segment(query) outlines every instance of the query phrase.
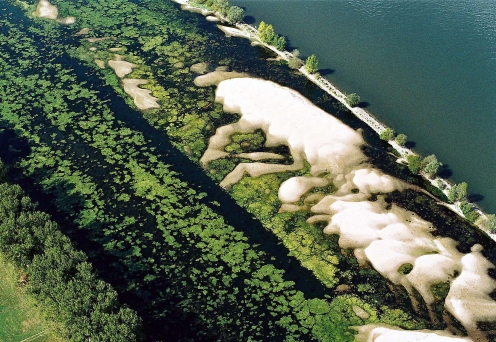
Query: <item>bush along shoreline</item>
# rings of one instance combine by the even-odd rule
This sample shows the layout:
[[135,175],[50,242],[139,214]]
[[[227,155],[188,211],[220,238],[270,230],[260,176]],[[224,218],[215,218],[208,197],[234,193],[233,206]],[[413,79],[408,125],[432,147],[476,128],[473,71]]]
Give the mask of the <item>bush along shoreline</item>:
[[[416,169],[417,162],[423,160],[421,156],[405,146],[407,137],[403,134],[396,134],[393,129],[379,122],[373,115],[359,107],[360,97],[355,93],[346,95],[318,73],[318,61],[316,55],[310,55],[305,62],[300,59],[298,51],[289,52],[285,50],[286,46],[286,38],[277,34],[272,25],[262,21],[257,29],[243,22],[243,16],[236,6],[230,6],[228,0],[172,0],[182,5],[184,9],[198,9],[201,14],[205,16],[215,14],[222,21],[232,25],[241,31],[238,36],[257,41],[259,45],[264,46],[277,54],[279,58],[285,61],[291,69],[297,69],[311,81],[339,101],[351,112],[377,132],[381,139],[388,143],[399,157],[397,161],[408,166],[413,175],[419,175],[429,182],[434,195],[441,195],[446,207],[487,233],[496,241],[496,215],[486,213],[474,203],[470,202],[466,188],[466,183],[454,184],[443,178],[439,177],[437,173],[442,164],[437,161],[424,163],[434,155],[424,157],[422,168]],[[455,196],[457,200],[452,200],[452,193],[457,192],[460,186],[465,187],[465,194],[461,196]],[[235,7],[237,15],[235,21],[227,16],[230,10]]]
[[115,291],[109,284],[97,278],[85,254],[73,247],[72,243],[60,230],[57,224],[47,214],[37,210],[36,206],[18,185],[9,183],[5,178],[5,167],[0,160],[0,251],[6,259],[23,272],[27,293],[35,299],[47,320],[56,323],[55,331],[60,337],[72,341],[142,341],[141,321],[136,312],[120,304]]

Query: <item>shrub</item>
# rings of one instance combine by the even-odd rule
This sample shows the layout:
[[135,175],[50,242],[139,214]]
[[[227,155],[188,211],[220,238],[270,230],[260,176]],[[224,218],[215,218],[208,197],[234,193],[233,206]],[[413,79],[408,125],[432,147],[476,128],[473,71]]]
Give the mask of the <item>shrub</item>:
[[461,200],[465,198],[466,198],[467,192],[467,183],[463,182],[462,183],[453,185],[451,189],[449,190],[448,195],[448,199],[452,202],[460,201]]
[[406,144],[407,140],[407,136],[404,134],[398,134],[396,138],[395,139],[396,143],[401,146],[404,146]]
[[398,272],[403,275],[406,275],[410,273],[413,269],[413,265],[410,263],[407,263],[403,264],[399,267]]
[[227,12],[227,19],[229,23],[234,24],[242,21],[244,16],[244,12],[243,9],[237,6],[231,6]]
[[431,177],[433,177],[437,172],[439,168],[442,164],[439,162],[434,154],[430,155],[425,158],[424,159],[421,164],[422,170],[426,173]]
[[475,222],[479,216],[478,212],[476,210],[475,206],[471,203],[464,201],[463,201],[460,206],[460,208],[466,219],[470,221],[471,222]]
[[[223,16],[225,16],[228,14],[229,6],[228,0],[213,0],[211,5],[212,10],[217,11]],[[206,5],[208,6],[209,1],[207,1]]]
[[352,93],[347,96],[345,100],[350,107],[354,107],[358,105],[360,102],[360,97],[358,94],[354,93]]
[[288,62],[288,66],[292,69],[298,69],[303,65],[303,61],[296,57],[292,58],[290,58]]
[[418,174],[421,168],[421,157],[415,154],[410,154],[406,157],[408,164],[408,169],[414,174]]
[[305,68],[309,73],[315,73],[318,69],[318,60],[315,54],[312,54],[306,59]]
[[437,187],[442,190],[446,189],[446,185],[442,180],[438,179],[437,183]]
[[284,36],[280,36],[276,35],[274,39],[272,40],[271,44],[279,50],[281,51],[285,50],[286,43],[286,39]]
[[496,215],[492,214],[489,214],[484,221],[482,225],[483,225],[484,228],[492,233],[496,233]]
[[265,43],[267,43],[271,42],[275,35],[275,32],[272,25],[268,24],[267,24],[263,21],[259,24],[258,31],[258,35],[261,41]]
[[393,139],[394,135],[394,130],[391,129],[391,128],[387,128],[382,132],[380,134],[380,139],[385,141],[389,141]]

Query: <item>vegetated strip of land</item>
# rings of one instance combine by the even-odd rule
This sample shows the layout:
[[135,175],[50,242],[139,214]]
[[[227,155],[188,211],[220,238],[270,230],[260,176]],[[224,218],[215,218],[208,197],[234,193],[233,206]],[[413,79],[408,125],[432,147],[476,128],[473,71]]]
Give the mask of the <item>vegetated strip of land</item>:
[[[443,204],[457,214],[473,223],[482,230],[488,233],[491,238],[496,241],[496,215],[484,213],[477,205],[470,203],[466,195],[467,183],[454,184],[436,175],[438,167],[443,164],[436,161],[430,165],[436,165],[434,173],[421,170],[411,172],[419,174],[430,184],[429,189],[435,189],[435,193],[441,193],[443,197],[449,198],[450,202]],[[308,79],[337,100],[352,113],[365,123],[391,145],[401,157],[398,162],[407,162],[412,171],[415,167],[411,167],[412,160],[421,159],[415,152],[394,140],[394,131],[376,119],[372,114],[361,108],[350,104],[346,95],[328,80],[323,77],[315,70],[309,70],[308,66],[300,63],[297,69]],[[266,40],[258,29],[242,22],[242,15],[234,22],[221,13],[215,5],[209,11],[208,6],[202,5],[206,1],[173,0],[187,10],[201,13],[203,15],[215,15],[221,20],[234,25],[237,29],[219,25],[218,27],[228,35],[247,38],[263,46],[277,54],[278,58],[290,63],[295,60],[299,62],[299,58],[292,53],[285,50],[285,39],[272,32],[270,41]],[[465,187],[465,195],[458,196],[459,189]]]

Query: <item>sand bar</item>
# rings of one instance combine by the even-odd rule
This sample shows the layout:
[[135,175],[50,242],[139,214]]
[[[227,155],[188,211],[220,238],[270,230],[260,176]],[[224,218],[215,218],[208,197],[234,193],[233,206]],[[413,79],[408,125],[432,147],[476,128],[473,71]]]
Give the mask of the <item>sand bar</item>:
[[122,82],[124,91],[133,98],[135,105],[141,110],[156,108],[160,108],[160,105],[157,103],[158,99],[152,96],[150,90],[140,88],[139,86],[147,83],[147,80],[141,79],[123,79]]

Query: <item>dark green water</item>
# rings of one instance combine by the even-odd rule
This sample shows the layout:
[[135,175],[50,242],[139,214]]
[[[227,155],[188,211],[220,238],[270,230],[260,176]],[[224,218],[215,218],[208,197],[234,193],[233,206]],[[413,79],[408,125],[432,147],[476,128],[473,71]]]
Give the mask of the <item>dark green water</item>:
[[398,132],[406,134],[415,144],[415,150],[425,155],[434,153],[452,172],[452,180],[456,182],[466,181],[474,198],[484,198],[477,203],[489,212],[496,213],[496,180],[494,176],[496,167],[496,137],[494,133],[496,126],[496,0],[424,0],[420,1],[340,0],[231,0],[232,4],[245,7],[247,15],[258,22],[263,20],[274,25],[276,31],[288,37],[292,46],[299,49],[303,57],[313,53],[317,55],[321,72],[346,93],[357,92],[368,105],[367,110]]

